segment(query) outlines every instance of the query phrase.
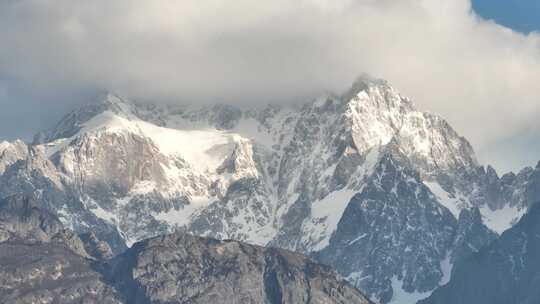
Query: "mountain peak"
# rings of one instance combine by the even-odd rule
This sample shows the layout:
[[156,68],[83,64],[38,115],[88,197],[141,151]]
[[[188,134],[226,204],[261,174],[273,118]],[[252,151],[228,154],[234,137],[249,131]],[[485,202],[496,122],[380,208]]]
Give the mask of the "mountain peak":
[[111,106],[120,106],[125,105],[130,103],[129,100],[116,93],[112,91],[105,91],[98,95],[97,102],[97,104],[103,104]]
[[392,112],[396,111],[403,114],[404,112],[417,111],[410,99],[404,97],[387,81],[383,79],[375,78],[367,74],[362,74],[354,81],[349,90],[346,91],[341,97],[342,100],[347,103],[354,103],[361,107],[366,108],[366,110],[373,108],[381,110],[384,112]]
[[82,126],[87,122],[98,115],[108,111],[120,116],[130,117],[134,115],[134,111],[133,104],[128,100],[119,96],[118,94],[108,91],[102,93],[92,102],[87,103],[65,115],[55,127],[44,136],[41,136],[40,142],[49,142],[58,139],[71,137],[81,130]]
[[365,73],[361,73],[355,80],[352,85],[352,88],[358,88],[376,86],[390,86],[388,82],[384,79],[374,77],[369,74]]
[[88,104],[82,106],[78,111],[84,110],[88,108],[98,108],[97,115],[105,111],[110,111],[118,115],[129,116],[133,115],[135,104],[128,99],[114,92],[110,91],[105,91],[99,95],[95,102],[88,103]]
[[373,88],[393,89],[389,82],[383,79],[377,78],[365,73],[362,73],[354,80],[350,87],[341,97],[345,100],[349,100],[356,96],[363,91],[368,91]]

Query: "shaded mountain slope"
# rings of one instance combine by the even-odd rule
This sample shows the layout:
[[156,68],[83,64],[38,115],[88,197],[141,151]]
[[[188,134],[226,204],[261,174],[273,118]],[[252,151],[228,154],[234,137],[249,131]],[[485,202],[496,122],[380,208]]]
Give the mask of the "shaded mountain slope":
[[234,241],[223,241],[202,238],[180,233],[162,236],[137,243],[123,254],[112,259],[106,254],[108,246],[92,235],[79,236],[63,228],[59,220],[49,212],[41,209],[36,198],[15,196],[0,200],[0,303],[103,303],[107,304],[118,303],[259,303],[263,304],[294,303],[343,303],[370,304],[368,300],[351,285],[336,277],[336,273],[328,267],[317,264],[301,255],[284,250],[254,246]]
[[540,204],[536,204],[529,211],[515,226],[503,233],[501,237],[485,248],[474,254],[469,258],[457,263],[449,283],[435,291],[429,298],[418,303],[425,304],[448,304],[452,303],[475,304],[506,304],[510,303],[521,304],[527,304],[540,303],[540,292],[538,288],[540,280]]

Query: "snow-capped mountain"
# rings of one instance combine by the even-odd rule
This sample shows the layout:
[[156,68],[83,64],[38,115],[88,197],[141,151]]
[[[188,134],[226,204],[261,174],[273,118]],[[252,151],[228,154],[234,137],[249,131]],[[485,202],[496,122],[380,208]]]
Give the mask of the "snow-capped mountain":
[[132,102],[112,94],[68,114],[52,130],[39,135],[33,144],[0,143],[0,196],[18,193],[36,193],[49,210],[58,215],[65,225],[76,231],[92,231],[109,242],[116,253],[141,239],[176,230],[223,239],[233,239],[261,245],[272,245],[309,254],[332,266],[362,290],[381,303],[420,299],[447,280],[453,263],[485,245],[522,215],[540,193],[540,168],[526,168],[517,175],[510,173],[500,178],[492,168],[479,166],[470,144],[438,116],[416,110],[413,104],[383,80],[361,77],[342,95],[327,95],[300,106],[264,106],[245,108],[225,105],[203,106],[164,105]]

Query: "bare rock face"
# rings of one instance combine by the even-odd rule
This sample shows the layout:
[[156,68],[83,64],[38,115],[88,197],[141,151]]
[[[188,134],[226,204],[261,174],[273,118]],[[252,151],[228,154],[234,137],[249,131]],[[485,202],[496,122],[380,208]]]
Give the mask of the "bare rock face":
[[106,197],[124,196],[138,182],[144,180],[150,180],[160,183],[164,182],[164,173],[162,167],[163,157],[149,139],[133,134],[110,134],[99,132],[94,136],[83,136],[74,140],[66,150],[51,157],[53,161],[63,174],[76,177],[76,181],[91,198],[97,201]]
[[61,222],[50,212],[40,209],[35,198],[28,197],[20,195],[16,195],[0,201],[0,235],[3,235],[0,241],[5,241],[11,239],[20,239],[33,240],[39,242],[51,241],[52,237],[64,230]]
[[113,257],[113,253],[108,243],[104,241],[99,240],[94,233],[84,233],[79,236],[82,241],[83,241],[85,250],[92,256],[97,258],[101,260],[105,259],[109,259]]
[[301,255],[284,250],[250,245],[235,241],[222,241],[197,237],[188,234],[176,233],[139,242],[112,262],[114,270],[112,275],[117,287],[125,293],[129,303],[266,303],[270,304],[287,303],[340,303],[359,304],[370,303],[367,299],[349,284],[336,278],[335,272],[328,267],[317,264]]
[[119,295],[115,295],[114,289],[106,284],[101,274],[93,268],[93,262],[77,254],[64,244],[58,243],[29,243],[21,241],[7,241],[0,244],[0,302],[17,304],[46,303],[56,304],[73,303],[105,304],[124,303]]
[[19,160],[26,157],[27,153],[27,146],[23,141],[18,140],[12,143],[4,141],[0,143],[0,175],[4,172],[7,167]]
[[[330,240],[330,245],[317,254],[317,258],[326,264],[335,265],[336,269],[350,280],[384,303],[389,302],[393,297],[391,286],[392,279],[401,281],[404,290],[419,290],[425,292],[435,288],[443,276],[440,263],[451,250],[456,228],[456,221],[448,210],[441,207],[430,193],[428,188],[418,180],[418,174],[408,170],[400,170],[391,156],[387,155],[375,170],[376,174],[370,179],[362,191],[353,197],[338,225],[337,231]],[[371,281],[362,279],[366,277],[372,277]],[[380,254],[369,254],[375,250]],[[387,262],[390,255],[393,262]],[[354,270],[363,269],[360,273]]]
[[103,275],[94,269],[96,258],[87,253],[84,242],[72,231],[65,229],[57,217],[40,206],[39,198],[15,195],[0,200],[0,268],[0,303],[96,303],[122,303],[112,288],[104,282]]
[[457,263],[453,271],[451,280],[445,285],[434,291],[430,297],[418,303],[424,304],[452,304],[456,303],[473,304],[497,304],[518,303],[529,304],[540,303],[540,291],[538,287],[540,282],[540,204],[536,203],[529,211],[517,224],[502,234],[502,236],[478,252]]
[[35,244],[39,245],[45,243],[60,244],[79,256],[91,259],[107,259],[113,256],[110,246],[105,242],[100,240],[92,233],[87,233],[79,235],[69,229],[65,229],[59,219],[41,205],[39,198],[20,195],[15,195],[0,200],[0,242],[22,242],[26,244]]
[[330,304],[335,303],[370,304],[368,300],[352,286],[337,277],[335,272],[328,267],[317,264],[302,255],[283,250],[250,245],[234,241],[220,241],[179,233],[154,238],[137,243],[123,254],[111,259],[112,253],[108,244],[100,240],[93,234],[85,234],[80,237],[71,231],[64,228],[56,216],[41,208],[35,198],[16,196],[0,200],[0,226],[3,237],[0,241],[0,303],[28,304],[33,303],[69,304],[74,303],[102,304],[125,303],[259,303],[264,304],[283,303]]

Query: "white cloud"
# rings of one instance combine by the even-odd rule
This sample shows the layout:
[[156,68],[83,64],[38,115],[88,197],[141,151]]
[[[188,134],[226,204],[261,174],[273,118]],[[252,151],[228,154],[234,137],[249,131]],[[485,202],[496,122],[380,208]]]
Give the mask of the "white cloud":
[[420,108],[436,112],[447,118],[463,134],[481,148],[524,131],[539,130],[540,101],[536,92],[540,78],[540,36],[536,34],[526,36],[481,19],[471,13],[470,0],[333,0],[275,0],[269,1],[239,0],[235,1],[213,0],[182,1],[162,0],[145,1],[139,0],[53,0],[0,1],[0,73],[18,81],[35,92],[52,95],[65,90],[86,90],[90,88],[111,88],[136,97],[208,101],[206,100],[256,102],[299,99],[327,89],[337,91],[343,90],[362,71],[389,80],[406,95],[412,97]]

